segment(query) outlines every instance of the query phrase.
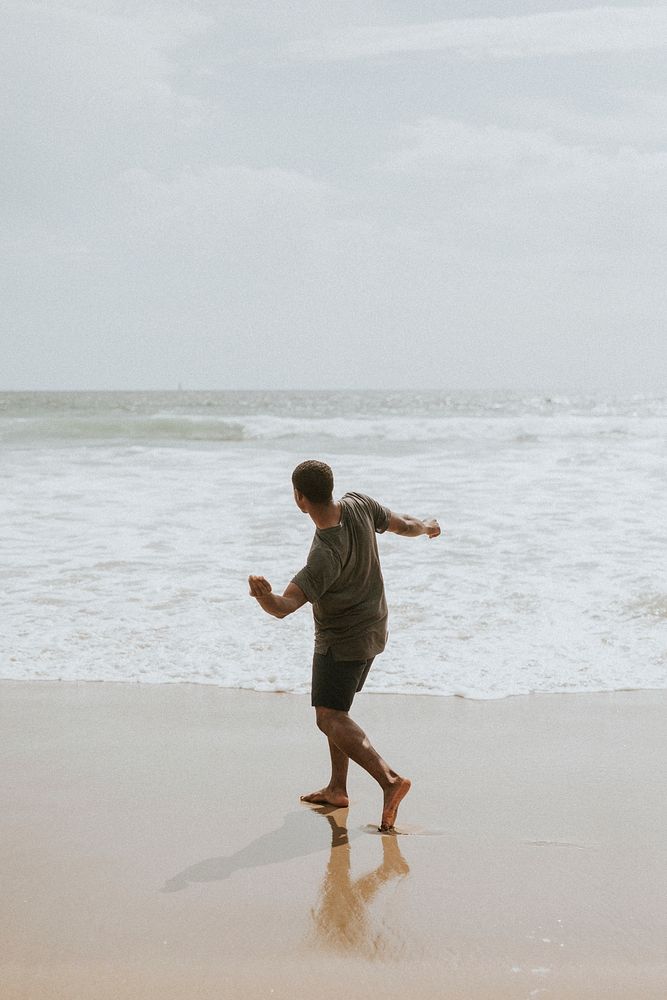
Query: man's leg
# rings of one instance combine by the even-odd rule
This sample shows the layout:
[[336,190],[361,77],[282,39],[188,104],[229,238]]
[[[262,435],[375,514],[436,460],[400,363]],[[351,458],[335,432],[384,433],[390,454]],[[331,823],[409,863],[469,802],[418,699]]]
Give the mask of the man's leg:
[[328,804],[341,807],[349,806],[349,800],[347,792],[347,777],[349,761],[348,755],[341,750],[329,738],[328,742],[331,760],[331,778],[329,784],[320,790],[300,797],[302,801],[319,804]]
[[[410,789],[410,780],[399,775],[384,761],[373,747],[365,733],[349,716],[347,712],[316,706],[317,725],[326,734],[330,745],[365,769],[382,786],[384,797],[384,804],[380,826],[381,830],[390,830],[394,825],[400,802]],[[332,750],[332,766],[334,759]]]

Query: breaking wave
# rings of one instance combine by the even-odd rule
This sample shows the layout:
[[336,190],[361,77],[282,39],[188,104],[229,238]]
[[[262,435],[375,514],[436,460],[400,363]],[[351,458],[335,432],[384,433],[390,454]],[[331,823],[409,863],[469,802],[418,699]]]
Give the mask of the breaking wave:
[[155,413],[91,412],[82,411],[28,416],[0,415],[0,442],[7,445],[72,444],[76,445],[118,443],[142,444],[217,443],[315,441],[336,443],[384,442],[421,445],[475,441],[478,445],[501,444],[527,449],[545,439],[586,439],[609,443],[629,437],[654,438],[665,434],[665,418],[657,416],[619,416],[614,418],[566,413],[557,415],[452,415],[424,416],[418,415],[284,416],[267,413],[228,415],[159,412]]

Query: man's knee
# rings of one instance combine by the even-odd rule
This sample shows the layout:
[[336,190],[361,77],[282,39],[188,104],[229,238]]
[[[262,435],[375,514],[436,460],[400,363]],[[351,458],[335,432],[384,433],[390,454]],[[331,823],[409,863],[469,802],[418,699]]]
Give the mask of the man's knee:
[[335,722],[336,718],[348,714],[341,711],[321,706],[316,706],[316,723],[318,727],[322,732],[327,733],[333,723]]

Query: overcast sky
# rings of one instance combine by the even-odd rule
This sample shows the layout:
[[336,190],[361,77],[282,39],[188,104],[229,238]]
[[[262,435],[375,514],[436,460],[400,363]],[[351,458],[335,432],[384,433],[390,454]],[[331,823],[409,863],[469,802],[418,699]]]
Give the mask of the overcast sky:
[[569,0],[235,0],[146,3],[141,0],[4,0],[0,20],[2,226],[0,232],[0,388],[303,388],[580,388],[622,392],[667,391],[667,4]]

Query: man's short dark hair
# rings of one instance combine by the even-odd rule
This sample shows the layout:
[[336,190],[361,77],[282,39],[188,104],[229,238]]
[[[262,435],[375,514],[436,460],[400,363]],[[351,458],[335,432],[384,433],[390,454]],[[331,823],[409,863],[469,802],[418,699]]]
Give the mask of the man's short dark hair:
[[333,473],[331,469],[326,463],[315,460],[308,460],[299,464],[292,473],[292,483],[295,489],[304,495],[310,502],[318,504],[331,502],[332,498],[334,483]]

